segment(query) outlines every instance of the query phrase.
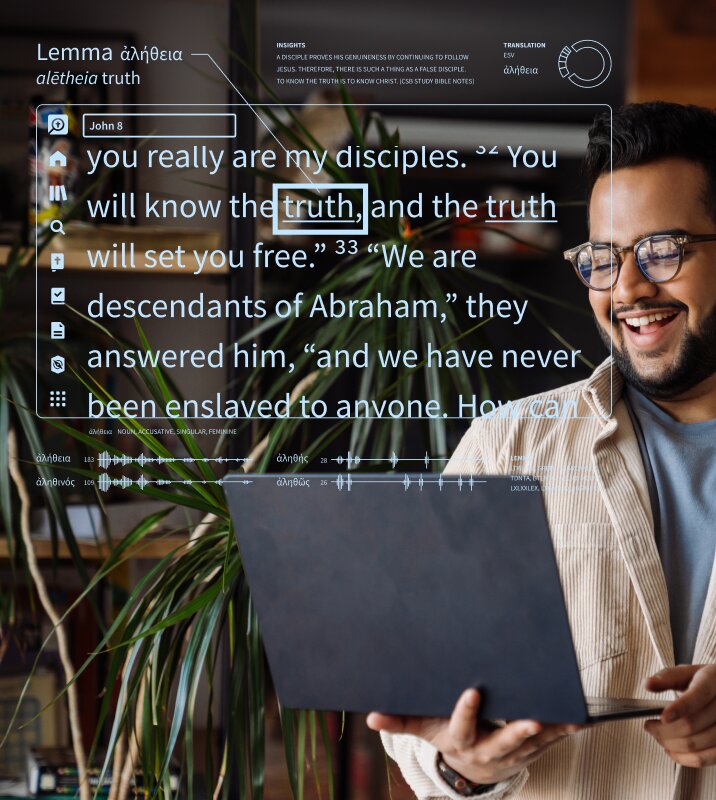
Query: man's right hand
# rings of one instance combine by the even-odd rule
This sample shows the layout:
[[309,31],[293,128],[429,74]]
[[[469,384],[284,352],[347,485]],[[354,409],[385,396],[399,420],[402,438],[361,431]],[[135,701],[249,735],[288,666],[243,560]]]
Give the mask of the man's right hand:
[[479,722],[476,718],[480,703],[480,693],[474,689],[468,689],[459,698],[450,718],[436,718],[386,715],[372,711],[367,718],[367,726],[374,730],[415,735],[429,742],[440,752],[445,763],[464,777],[477,784],[495,784],[511,778],[565,737],[587,727],[574,724],[548,725],[531,720],[512,721],[501,727]]

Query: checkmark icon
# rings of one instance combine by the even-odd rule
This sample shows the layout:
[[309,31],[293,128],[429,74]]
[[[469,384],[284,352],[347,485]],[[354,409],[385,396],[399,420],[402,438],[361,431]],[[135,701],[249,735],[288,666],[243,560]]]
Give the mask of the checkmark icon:
[[56,287],[51,289],[51,304],[56,305],[60,305],[65,303],[65,288],[61,287]]

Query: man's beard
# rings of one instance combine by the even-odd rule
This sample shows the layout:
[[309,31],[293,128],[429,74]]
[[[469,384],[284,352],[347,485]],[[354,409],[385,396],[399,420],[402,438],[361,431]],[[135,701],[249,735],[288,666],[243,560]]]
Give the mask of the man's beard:
[[[645,377],[639,374],[624,343],[624,336],[619,328],[620,348],[616,343],[611,347],[610,336],[594,317],[600,337],[607,348],[612,350],[612,354],[617,366],[627,383],[642,394],[656,399],[669,400],[677,398],[716,373],[716,306],[694,333],[687,328],[676,356],[671,363],[664,368],[660,375],[652,377]],[[622,325],[615,318],[614,325]]]

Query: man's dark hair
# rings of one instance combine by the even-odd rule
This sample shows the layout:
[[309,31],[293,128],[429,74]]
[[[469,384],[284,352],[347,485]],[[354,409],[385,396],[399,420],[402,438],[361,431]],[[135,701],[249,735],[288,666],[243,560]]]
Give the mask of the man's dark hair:
[[587,181],[587,200],[589,201],[596,179],[610,169],[610,154],[612,170],[645,164],[669,157],[680,157],[700,164],[706,172],[704,203],[712,217],[716,220],[716,111],[698,106],[663,102],[628,104],[614,111],[612,117],[607,110],[597,116],[589,131],[589,141],[585,162]]

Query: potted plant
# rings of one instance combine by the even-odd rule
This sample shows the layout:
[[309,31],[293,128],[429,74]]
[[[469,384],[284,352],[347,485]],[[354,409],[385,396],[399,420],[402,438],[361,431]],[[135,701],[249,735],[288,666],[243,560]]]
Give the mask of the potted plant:
[[[152,792],[170,797],[169,765],[178,751],[184,768],[187,797],[193,797],[195,723],[202,710],[196,706],[200,682],[206,680],[212,695],[219,662],[228,673],[230,723],[223,733],[218,763],[207,748],[207,795],[228,798],[229,775],[242,796],[261,798],[265,772],[264,754],[267,681],[261,637],[221,484],[223,474],[210,459],[225,455],[229,437],[222,437],[215,451],[205,454],[185,419],[170,419],[176,443],[191,461],[176,460],[172,449],[137,420],[124,415],[118,420],[133,436],[150,461],[132,465],[138,477],[127,490],[161,502],[167,511],[178,505],[200,512],[203,520],[190,531],[185,544],[157,561],[130,593],[84,664],[66,665],[66,692],[72,706],[75,681],[99,652],[108,654],[95,750],[109,725],[108,753],[102,769],[113,771],[112,799],[126,797],[133,768],[138,762]],[[479,369],[425,369],[427,345],[442,351],[463,344],[489,346],[489,323],[473,321],[444,302],[445,320],[440,326],[428,319],[369,320],[359,324],[341,319],[267,318],[236,344],[261,336],[269,347],[284,348],[296,369],[268,377],[261,369],[251,370],[235,395],[245,399],[257,391],[269,399],[289,394],[293,404],[302,396],[320,400],[350,373],[347,368],[333,365],[318,369],[302,344],[312,341],[319,349],[355,351],[367,343],[371,352],[386,342],[422,353],[416,366],[379,369],[372,360],[355,383],[356,399],[443,399],[452,392],[488,394],[488,376]],[[367,299],[378,293],[392,299],[426,300],[492,282],[515,295],[559,303],[484,268],[478,271],[385,270],[380,249],[370,245],[404,245],[422,252],[428,265],[435,256],[435,245],[456,222],[448,217],[414,228],[402,217],[371,222],[370,234],[355,253],[348,253],[306,289],[306,302],[328,292],[340,299]],[[23,554],[38,593],[44,592],[41,575],[33,559],[27,519],[30,503],[15,441],[22,440],[30,451],[41,451],[41,434],[28,403],[22,378],[29,364],[17,337],[0,341],[0,496],[5,530],[13,553]],[[319,464],[321,455],[336,437],[346,436],[350,452],[366,463],[387,453],[401,453],[407,430],[407,420],[395,419],[379,426],[363,417],[326,424],[302,448],[304,459],[289,466],[292,471]],[[325,714],[280,708],[286,763],[294,798],[305,795],[305,761],[315,759],[319,740],[330,760],[330,739]],[[253,447],[243,470],[266,471],[286,443],[296,442],[306,424],[298,418],[265,421],[253,426]],[[73,561],[85,585],[80,598],[89,597],[162,521],[164,510],[146,519],[113,548],[103,566],[90,578],[79,556]],[[368,135],[375,135],[383,147],[399,146],[399,130],[389,131],[380,115],[369,111],[361,116],[343,89],[343,109],[355,144],[365,147]],[[300,147],[322,147],[297,113],[286,107],[265,109],[276,133]],[[177,391],[160,369],[136,367],[133,377],[145,393],[161,404],[177,397]],[[6,313],[13,285],[28,271],[32,254],[15,248],[1,278],[0,313]],[[121,450],[75,426],[54,418],[50,423],[90,452],[122,456]],[[448,456],[448,421],[430,418],[419,433],[432,454]],[[397,171],[366,170],[365,178],[375,195],[388,199],[401,196]],[[60,493],[48,487],[44,496],[73,555],[76,547]],[[89,371],[77,370],[75,379],[102,402],[113,398]],[[349,175],[329,156],[323,169],[334,182],[349,182]],[[76,604],[60,613],[45,605],[55,630],[59,631]],[[86,320],[77,320],[89,335],[112,336]],[[79,741],[74,733],[78,763],[87,764],[86,744]],[[565,340],[535,307],[532,311],[564,345]],[[74,469],[78,476],[98,481],[98,469]],[[42,465],[29,463],[27,475],[46,475]],[[152,347],[139,325],[136,338],[145,350]],[[208,702],[203,721],[208,730],[214,726]],[[259,177],[269,182],[284,177],[262,172]],[[329,765],[328,797],[334,795]],[[0,598],[0,613],[9,606],[6,598]]]

